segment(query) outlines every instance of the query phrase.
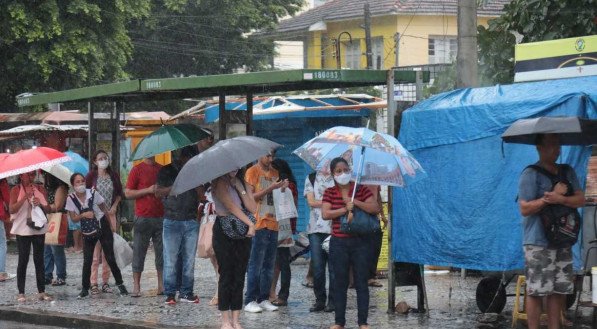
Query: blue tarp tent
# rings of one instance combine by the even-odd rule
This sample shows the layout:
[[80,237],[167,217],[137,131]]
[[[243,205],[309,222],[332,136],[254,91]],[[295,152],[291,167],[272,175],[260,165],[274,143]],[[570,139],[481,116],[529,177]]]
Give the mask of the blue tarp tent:
[[[523,268],[521,217],[516,201],[519,175],[526,166],[539,160],[534,146],[501,143],[500,135],[517,119],[543,116],[576,116],[597,119],[597,76],[458,90],[438,95],[422,102],[403,113],[399,141],[416,157],[428,174],[428,178],[404,189],[394,188],[393,195],[392,257],[394,261],[451,266],[484,270],[509,270]],[[582,146],[563,146],[560,162],[572,164],[584,187],[591,147]],[[579,266],[578,249],[575,256],[575,268]]]

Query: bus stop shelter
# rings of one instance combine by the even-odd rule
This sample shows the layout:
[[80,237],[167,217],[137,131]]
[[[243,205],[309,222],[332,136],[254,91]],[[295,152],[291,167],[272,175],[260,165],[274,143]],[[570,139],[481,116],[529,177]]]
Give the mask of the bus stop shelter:
[[[19,107],[37,106],[52,103],[87,102],[89,118],[89,155],[94,153],[98,136],[111,135],[112,149],[119,150],[120,133],[118,121],[127,103],[143,101],[154,101],[219,96],[219,139],[226,139],[227,123],[234,123],[225,106],[226,95],[246,95],[247,109],[245,113],[246,135],[252,135],[253,95],[274,94],[283,92],[388,85],[388,104],[393,104],[394,83],[410,83],[419,86],[429,81],[429,72],[423,71],[383,70],[320,70],[302,69],[300,70],[272,71],[175,78],[151,79],[141,79],[54,92],[33,94],[25,93],[15,99]],[[390,289],[388,310],[393,310],[394,294],[393,266],[389,266]],[[110,108],[111,113],[95,113],[101,104]],[[393,115],[389,119],[390,131],[393,135]],[[116,155],[112,160],[114,164],[118,164],[120,160]]]

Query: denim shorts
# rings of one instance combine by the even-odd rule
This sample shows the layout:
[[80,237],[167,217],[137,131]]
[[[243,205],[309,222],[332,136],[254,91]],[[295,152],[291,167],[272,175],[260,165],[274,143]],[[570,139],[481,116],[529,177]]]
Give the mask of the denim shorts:
[[81,230],[81,226],[80,222],[73,222],[69,216],[68,221],[69,225],[68,229],[72,231],[77,230]]

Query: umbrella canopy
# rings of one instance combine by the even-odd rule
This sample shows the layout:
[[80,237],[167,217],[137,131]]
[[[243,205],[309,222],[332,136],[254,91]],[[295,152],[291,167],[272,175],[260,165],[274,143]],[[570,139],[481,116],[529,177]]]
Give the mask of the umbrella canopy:
[[363,128],[339,127],[331,128],[304,144],[293,152],[311,166],[314,170],[329,173],[329,164],[333,158],[342,157],[347,160],[353,169],[352,175],[354,180],[363,184],[398,186],[402,187],[413,183],[425,177],[426,173],[416,159],[392,136]]
[[187,162],[180,171],[171,189],[171,195],[177,195],[197,187],[225,174],[238,169],[254,161],[267,154],[282,145],[262,138],[251,136],[242,136],[220,141],[205,151],[194,157]]
[[552,134],[557,133],[560,137],[560,144],[565,145],[590,145],[597,144],[597,120],[584,119],[577,117],[563,117],[541,117],[529,119],[521,119],[516,121],[506,130],[502,136],[503,141],[509,143],[527,144],[534,145],[537,134]]
[[141,140],[141,141],[131,155],[131,160],[138,160],[147,158],[166,152],[176,150],[195,143],[211,135],[196,124],[186,124],[164,125]]
[[49,167],[45,167],[41,169],[54,176],[70,186],[71,186],[70,179],[70,178],[74,172],[73,172],[63,164],[56,164],[54,165]]
[[89,170],[89,162],[79,154],[71,151],[64,152],[70,159],[70,160],[61,164],[68,169],[73,173],[80,173],[86,176]]
[[0,179],[25,173],[67,161],[70,159],[67,155],[54,149],[45,147],[38,147],[32,149],[24,150],[11,154],[6,155],[1,158],[0,167]]

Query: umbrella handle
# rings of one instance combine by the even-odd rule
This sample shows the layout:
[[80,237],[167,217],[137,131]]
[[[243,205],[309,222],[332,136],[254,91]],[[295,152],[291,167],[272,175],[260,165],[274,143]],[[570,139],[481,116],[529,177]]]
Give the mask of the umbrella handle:
[[364,159],[365,147],[361,146],[361,157],[359,163],[359,165],[357,171],[357,175],[353,190],[351,200],[353,203],[356,194],[357,186],[360,180],[361,173],[364,162]]

